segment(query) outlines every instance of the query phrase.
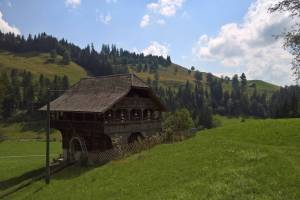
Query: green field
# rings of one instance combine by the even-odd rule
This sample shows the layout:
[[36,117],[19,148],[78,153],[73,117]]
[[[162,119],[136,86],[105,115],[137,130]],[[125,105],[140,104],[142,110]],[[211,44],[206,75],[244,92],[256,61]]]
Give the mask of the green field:
[[[41,125],[37,125],[34,123],[39,123],[41,122],[37,122],[33,123],[34,122],[27,122],[19,123],[21,122],[10,123],[6,123],[0,122],[0,138],[11,139],[45,139],[45,133],[44,129],[40,129]],[[54,129],[53,128],[50,135],[50,139],[60,140],[61,136],[60,132]]]
[[[22,140],[18,141],[0,141],[0,195],[17,185],[21,183],[34,175],[42,174],[45,161],[45,142],[37,141],[32,141]],[[53,158],[58,156],[61,152],[61,146],[60,142],[51,142],[51,157]]]
[[[39,181],[11,195],[7,199],[112,199],[187,199],[223,199],[250,199],[295,200],[300,198],[300,119],[261,120],[247,119],[244,123],[237,119],[225,120],[222,127],[199,132],[195,137],[180,143],[159,145],[149,151],[145,151],[123,160],[112,162],[100,167],[70,167],[53,176],[51,184],[46,186],[43,181]],[[2,167],[7,166],[3,163]]]
[[60,61],[62,59],[61,56],[57,56],[56,63],[48,62],[50,57],[50,53],[37,53],[33,52],[29,53],[11,53],[7,51],[2,51],[1,49],[0,54],[0,70],[14,69],[25,70],[29,71],[38,77],[41,73],[52,78],[56,75],[62,76],[64,75],[68,76],[71,84],[73,84],[78,81],[82,78],[87,76],[86,71],[80,66],[72,62],[70,64],[66,65],[61,64]]

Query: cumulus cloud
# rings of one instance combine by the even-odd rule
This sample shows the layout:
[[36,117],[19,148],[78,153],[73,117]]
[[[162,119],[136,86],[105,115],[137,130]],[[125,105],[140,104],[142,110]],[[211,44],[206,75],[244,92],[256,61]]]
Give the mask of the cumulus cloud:
[[9,32],[13,33],[17,35],[20,35],[21,33],[19,29],[17,27],[9,25],[8,22],[7,22],[3,19],[3,15],[1,11],[0,12],[0,28],[1,32],[5,33],[9,33]]
[[147,4],[147,8],[152,11],[156,13],[159,13],[160,15],[168,17],[173,16],[176,14],[177,10],[181,8],[184,2],[184,0],[158,0],[157,2],[153,3],[154,2]]
[[[165,20],[160,18],[163,17],[169,17],[174,16],[181,7],[182,7],[185,0],[158,0],[158,1],[147,4],[148,14],[144,15],[140,23],[140,27],[143,28],[147,26],[151,23],[150,20],[150,16],[155,19],[156,18],[152,24],[156,24],[163,25],[165,24]],[[145,24],[143,27],[142,24]]]
[[106,14],[106,15],[101,14],[97,19],[97,21],[99,21],[104,24],[106,25],[110,24],[112,20],[112,16],[110,14]]
[[65,0],[65,3],[67,7],[75,8],[79,6],[81,4],[81,0]]
[[166,46],[156,41],[152,41],[149,46],[142,51],[145,55],[151,55],[162,56],[166,58],[168,56],[169,48]]
[[282,40],[273,36],[280,34],[291,27],[291,19],[286,14],[271,14],[268,12],[268,8],[279,0],[256,0],[249,8],[244,18],[243,22],[239,24],[235,23],[226,24],[221,27],[219,33],[214,37],[202,35],[194,46],[193,50],[193,54],[201,60],[210,61],[216,61],[226,67],[230,67],[239,68],[243,70],[250,79],[262,79],[279,84],[290,84],[292,79],[290,68],[292,57],[289,53],[282,48]]
[[143,28],[149,25],[150,21],[150,16],[148,15],[144,15],[140,23],[140,27]]

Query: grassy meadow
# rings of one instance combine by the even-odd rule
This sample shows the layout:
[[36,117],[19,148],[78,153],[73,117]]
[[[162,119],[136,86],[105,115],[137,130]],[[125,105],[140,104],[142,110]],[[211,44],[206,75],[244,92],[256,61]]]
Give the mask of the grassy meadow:
[[[114,161],[99,167],[79,167],[73,166],[62,171],[53,176],[50,185],[45,185],[44,181],[38,181],[7,197],[8,199],[108,199],[118,200],[135,199],[206,199],[218,200],[233,199],[296,200],[300,198],[300,119],[259,120],[247,119],[244,123],[237,119],[223,120],[223,125],[218,128],[198,132],[195,137],[180,143],[159,145],[150,150],[132,156],[124,160]],[[18,163],[1,164],[1,168],[18,164]],[[11,150],[9,143],[7,147],[1,147],[7,151]],[[17,145],[21,150],[23,145]]]
[[[9,140],[5,141],[0,141],[0,195],[6,192],[10,189],[20,184],[24,181],[33,176],[43,173],[43,168],[45,165],[45,142],[40,141],[26,140]],[[61,152],[61,142],[51,142],[51,157],[53,158],[58,156]]]
[[58,55],[54,63],[47,61],[51,58],[49,53],[37,53],[33,52],[29,53],[13,53],[6,51],[0,50],[0,70],[7,70],[12,69],[25,70],[29,71],[38,77],[41,73],[51,78],[58,74],[61,76],[65,75],[69,77],[70,84],[74,84],[82,78],[87,76],[86,71],[82,67],[78,65],[71,61],[70,64],[66,65],[61,64],[62,57]]
[[[0,140],[1,138],[13,140],[17,140],[24,139],[22,140],[30,139],[28,140],[35,139],[45,139],[45,130],[40,127],[44,127],[39,124],[36,124],[32,122],[31,123],[27,122],[20,123],[22,122],[8,123],[0,122]],[[57,140],[57,141],[61,139],[61,135],[59,131],[54,129],[51,130],[50,139],[53,140],[51,139]],[[40,122],[35,122],[38,123],[42,123]]]

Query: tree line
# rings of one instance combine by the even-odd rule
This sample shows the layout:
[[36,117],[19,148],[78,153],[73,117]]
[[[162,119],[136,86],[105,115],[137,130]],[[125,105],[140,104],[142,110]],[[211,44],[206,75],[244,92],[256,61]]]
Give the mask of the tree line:
[[17,53],[30,52],[34,51],[44,53],[44,52],[51,53],[51,57],[55,57],[56,54],[63,56],[63,64],[68,64],[71,60],[80,65],[92,76],[108,75],[128,72],[128,65],[134,66],[138,69],[140,65],[152,66],[157,69],[157,66],[167,66],[172,63],[169,55],[165,58],[161,56],[145,55],[141,53],[130,52],[121,48],[117,48],[116,45],[109,45],[103,44],[100,51],[96,51],[93,44],[88,45],[84,48],[81,48],[72,43],[71,43],[64,39],[59,40],[55,37],[43,33],[32,36],[30,33],[26,39],[23,35],[16,35],[12,33],[2,33],[0,30],[0,45],[1,49]]
[[[224,79],[215,78],[211,73],[205,74],[197,71],[192,67],[188,74],[194,71],[195,83],[187,81],[184,85],[177,88],[164,87],[160,84],[158,67],[168,67],[172,63],[169,55],[166,59],[160,56],[155,56],[132,53],[121,48],[119,49],[114,45],[102,45],[101,51],[97,52],[92,44],[83,49],[63,39],[61,40],[43,33],[35,36],[28,35],[28,38],[10,33],[6,34],[0,32],[0,43],[1,49],[19,53],[36,51],[39,52],[50,52],[50,60],[55,60],[57,54],[62,56],[62,63],[67,64],[72,60],[82,66],[92,75],[96,76],[128,72],[127,65],[133,66],[135,71],[154,73],[154,80],[149,79],[148,82],[168,107],[170,111],[174,112],[182,108],[189,110],[195,125],[209,128],[214,126],[212,115],[217,114],[229,116],[253,116],[263,118],[271,117],[275,118],[284,117],[300,117],[300,96],[300,91],[299,86],[292,86],[281,88],[271,96],[264,93],[258,92],[255,85],[250,86],[254,89],[249,90],[249,85],[245,74],[233,76],[231,80],[227,77]],[[47,88],[62,90],[69,88],[69,82],[67,76],[60,77],[56,76],[51,80],[41,74],[38,80],[34,79],[31,73],[26,71],[10,70],[12,71],[0,73],[0,118],[7,119],[20,111],[30,113],[47,102]],[[231,89],[229,90],[224,87],[224,81],[231,84]],[[59,94],[51,94],[51,99],[56,98]]]
[[50,97],[48,94],[48,88],[55,90],[64,90],[68,89],[69,85],[69,81],[67,76],[56,76],[56,74],[52,80],[42,74],[38,78],[34,78],[31,72],[25,70],[21,71],[13,69],[9,71],[2,71],[0,75],[0,119],[7,120],[19,114],[24,113],[29,116],[37,111],[36,110],[47,103],[49,97],[51,101],[56,98],[61,94],[58,92],[50,93]]
[[[287,118],[300,117],[300,86],[287,86],[279,90],[268,96],[265,92],[258,92],[255,85],[249,85],[245,74],[244,73],[239,77],[238,75],[234,75],[231,80],[231,91],[225,89],[223,82],[227,80],[214,77],[211,73],[206,74],[206,82],[203,81],[202,73],[195,73],[195,83],[193,84],[188,81],[182,86],[177,89],[169,87],[162,87],[159,83],[159,75],[154,80],[148,79],[148,83],[156,92],[168,107],[169,111],[174,112],[179,109],[184,108],[190,112],[195,125],[207,128],[210,128],[214,126],[213,115],[216,114],[235,117],[240,116],[244,117],[251,116],[261,118]],[[254,89],[249,90],[250,86]]]

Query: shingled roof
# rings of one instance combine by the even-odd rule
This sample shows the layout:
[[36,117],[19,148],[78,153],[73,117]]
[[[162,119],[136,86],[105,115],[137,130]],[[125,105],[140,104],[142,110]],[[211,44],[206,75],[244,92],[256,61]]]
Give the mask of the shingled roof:
[[[156,96],[148,85],[142,80],[133,74],[119,74],[121,75],[100,76],[102,77],[86,78],[82,79],[68,90],[62,95],[50,103],[51,111],[78,112],[84,112],[103,113],[111,107],[122,98],[126,96],[132,88],[140,88],[149,91],[150,95],[159,105],[163,110],[166,110],[164,106]],[[46,105],[39,109],[42,111],[46,111]]]

